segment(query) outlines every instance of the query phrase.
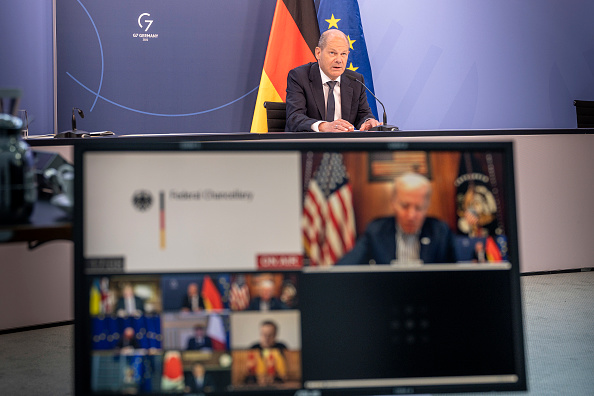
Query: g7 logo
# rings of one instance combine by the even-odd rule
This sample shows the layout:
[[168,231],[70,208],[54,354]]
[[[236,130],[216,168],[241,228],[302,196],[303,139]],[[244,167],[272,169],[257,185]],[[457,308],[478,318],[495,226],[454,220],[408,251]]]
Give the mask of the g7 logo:
[[[142,23],[143,16],[150,17],[150,14],[148,13],[142,13],[138,18],[138,23],[141,29],[142,27],[143,29]],[[144,21],[148,23],[148,25],[146,26],[145,33],[149,29],[153,22],[153,20],[149,20],[147,19]]]

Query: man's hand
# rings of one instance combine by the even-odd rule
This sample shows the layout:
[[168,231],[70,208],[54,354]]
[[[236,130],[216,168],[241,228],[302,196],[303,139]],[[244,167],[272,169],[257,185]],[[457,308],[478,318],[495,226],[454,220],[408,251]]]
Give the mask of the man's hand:
[[361,125],[360,130],[363,131],[369,130],[371,128],[383,124],[378,121],[378,120],[371,118],[367,120]]
[[347,121],[339,119],[332,122],[322,122],[318,127],[320,132],[348,132],[354,130],[354,126]]

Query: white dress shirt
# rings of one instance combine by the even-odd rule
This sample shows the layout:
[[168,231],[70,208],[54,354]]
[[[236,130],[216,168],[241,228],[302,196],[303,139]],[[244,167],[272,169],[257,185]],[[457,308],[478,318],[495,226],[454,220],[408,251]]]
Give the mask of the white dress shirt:
[[[341,79],[340,75],[335,81],[337,82],[334,87],[333,91],[335,102],[335,109],[334,120],[342,118],[341,107],[341,97],[340,93]],[[327,100],[329,92],[329,87],[327,82],[333,80],[330,78],[320,69],[321,78],[324,95],[325,109],[327,105]],[[312,124],[312,130],[319,133],[319,125],[326,121],[318,121]]]
[[420,231],[415,234],[406,234],[397,223],[396,226],[396,259],[398,263],[402,264],[419,262],[420,258],[420,243],[419,241]]

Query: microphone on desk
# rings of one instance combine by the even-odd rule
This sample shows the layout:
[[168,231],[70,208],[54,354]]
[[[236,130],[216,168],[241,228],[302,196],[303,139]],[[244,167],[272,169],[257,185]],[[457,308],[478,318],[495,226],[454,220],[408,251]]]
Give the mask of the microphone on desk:
[[85,117],[83,111],[79,108],[73,107],[72,112],[72,121],[71,125],[72,127],[72,131],[76,131],[76,123],[75,110],[77,110],[80,117],[83,118]]
[[383,125],[379,125],[368,130],[372,131],[397,131],[400,129],[396,126],[387,124],[387,117],[385,107],[381,101],[377,97],[365,84],[354,76],[345,73],[344,75],[350,79],[357,82],[363,86],[377,101],[382,106],[383,110]]
[[76,112],[81,118],[85,118],[83,111],[79,108],[73,106],[72,113],[71,130],[58,133],[54,134],[54,138],[71,138],[103,136],[107,136],[114,135],[114,133],[110,131],[86,132],[88,131],[77,130],[76,121]]
[[72,107],[72,118],[71,125],[72,129],[68,131],[59,132],[54,135],[54,138],[68,138],[85,137],[89,136],[88,132],[79,130],[77,130],[76,123],[76,113],[78,113],[81,118],[84,118],[84,114],[82,110],[76,107]]

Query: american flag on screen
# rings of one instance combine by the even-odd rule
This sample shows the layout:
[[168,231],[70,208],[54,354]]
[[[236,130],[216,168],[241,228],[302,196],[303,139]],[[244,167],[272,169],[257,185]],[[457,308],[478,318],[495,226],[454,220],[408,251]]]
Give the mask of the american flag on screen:
[[342,155],[337,153],[324,153],[320,164],[313,177],[309,182],[303,206],[302,228],[306,253],[310,258],[310,265],[319,266],[333,265],[338,259],[353,247],[355,239],[355,224],[352,200],[352,192]]

